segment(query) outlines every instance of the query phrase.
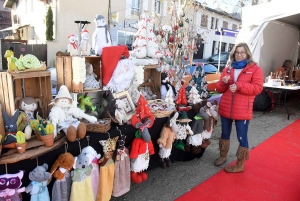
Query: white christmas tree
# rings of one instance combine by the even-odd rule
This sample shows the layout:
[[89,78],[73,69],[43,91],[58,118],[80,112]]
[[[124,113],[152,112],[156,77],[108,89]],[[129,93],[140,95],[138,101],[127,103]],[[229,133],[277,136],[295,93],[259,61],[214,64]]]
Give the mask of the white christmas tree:
[[168,106],[168,108],[173,108],[175,105],[173,95],[172,88],[169,88],[168,92],[167,92],[165,100]]
[[189,90],[188,103],[192,105],[197,103],[202,102],[202,98],[201,100],[199,93],[198,95],[198,91],[193,85],[190,91]]
[[158,45],[156,42],[156,36],[154,33],[154,26],[152,22],[152,20],[149,16],[148,11],[144,11],[143,15],[139,21],[138,26],[139,28],[135,35],[137,37],[136,38],[133,44],[134,49],[133,52],[137,59],[138,58],[144,58],[147,56],[151,58],[161,58],[162,54],[158,47]]

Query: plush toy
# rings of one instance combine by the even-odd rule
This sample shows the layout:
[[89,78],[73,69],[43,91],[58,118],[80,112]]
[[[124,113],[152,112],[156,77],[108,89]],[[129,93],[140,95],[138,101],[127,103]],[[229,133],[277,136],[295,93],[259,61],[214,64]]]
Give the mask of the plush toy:
[[50,121],[55,126],[54,133],[55,137],[59,131],[63,130],[67,136],[67,138],[70,142],[74,142],[78,138],[82,139],[86,133],[86,125],[78,120],[83,118],[92,123],[96,123],[98,118],[86,114],[73,103],[73,100],[66,86],[62,85],[57,95],[52,103],[54,105],[51,110],[49,116]]
[[23,171],[18,172],[20,173],[12,174],[8,174],[0,175],[0,201],[20,201],[22,200],[19,194],[23,192],[25,192],[25,187],[20,188],[22,184],[22,180],[24,173]]
[[101,156],[101,154],[97,154],[97,153],[93,147],[89,146],[86,147],[82,149],[82,154],[86,155],[89,159],[89,161],[92,165],[92,171],[91,175],[92,179],[92,187],[94,195],[94,198],[96,198],[98,189],[99,181],[99,160]]
[[103,15],[98,14],[98,15],[95,16],[94,23],[95,21],[96,28],[93,34],[92,43],[92,47],[95,51],[96,55],[102,56],[102,50],[104,47],[108,47],[112,45],[111,38],[111,36],[108,30],[105,18]]
[[71,190],[70,201],[77,201],[81,200],[88,201],[95,201],[92,185],[92,175],[91,177],[93,167],[89,158],[86,154],[81,153],[81,154],[76,157],[75,158],[75,162],[73,168],[75,169],[71,172],[72,180],[72,185]]
[[132,126],[138,129],[135,135],[136,138],[132,141],[131,152],[130,150],[131,168],[131,177],[132,181],[136,183],[140,183],[144,180],[147,180],[148,176],[144,171],[148,168],[150,157],[150,155],[154,154],[154,149],[150,134],[148,128],[152,127],[154,120],[154,115],[150,111],[149,107],[146,105],[148,104],[144,97],[141,95],[138,101],[136,110],[136,114],[132,116],[131,122]]
[[169,89],[172,89],[172,94],[173,92],[172,96],[175,97],[176,95],[176,91],[174,86],[170,83],[169,76],[167,73],[163,72],[162,74],[161,72],[161,86],[160,90],[161,94],[161,99],[165,100],[166,99],[166,95]]
[[128,149],[125,146],[125,141],[126,137],[120,130],[120,137],[118,141],[117,156],[116,155],[115,165],[114,176],[113,191],[112,196],[117,197],[121,196],[126,193],[130,190],[130,161]]
[[87,63],[86,64],[86,79],[83,85],[83,87],[85,90],[98,89],[101,87],[101,83],[100,82],[96,80],[97,76],[93,71],[93,66],[91,64]]
[[181,115],[177,121],[180,123],[177,123],[178,128],[176,141],[174,145],[175,147],[179,149],[184,150],[185,146],[185,144],[181,141],[184,140],[187,138],[187,135],[192,135],[194,134],[190,127],[188,123],[192,121],[192,120],[188,118],[187,114],[184,110]]
[[123,100],[117,99],[116,101],[116,105],[115,116],[118,121],[119,125],[123,125],[123,123],[127,123],[127,116],[125,111],[126,105],[126,104]]
[[52,190],[52,200],[63,201],[69,201],[70,197],[71,187],[72,180],[71,182],[70,172],[74,164],[74,159],[73,155],[67,152],[66,153],[60,154],[53,165],[50,170],[50,174],[53,175],[56,180],[53,185]]
[[[17,68],[17,67],[15,63],[16,59],[17,60],[14,56],[14,49],[15,48],[11,47],[7,50],[6,51],[4,57],[5,58],[7,59],[7,66],[8,70],[12,72],[18,69]],[[13,61],[14,59],[15,61]]]
[[116,149],[116,144],[119,137],[118,135],[117,137],[111,138],[110,137],[106,140],[102,140],[98,142],[103,146],[103,151],[104,155],[100,160],[99,162],[100,166],[100,177],[97,195],[96,200],[99,201],[109,201],[111,198],[112,193],[113,189],[114,176],[115,166],[114,162],[112,158]]
[[26,193],[30,193],[31,197],[31,201],[50,201],[50,199],[48,189],[47,187],[48,181],[51,177],[51,175],[48,171],[47,173],[48,166],[45,162],[42,166],[37,166],[34,170],[29,173],[29,178],[31,181],[31,183],[25,188],[26,192]]
[[34,119],[38,119],[38,120],[42,119],[38,114],[37,110],[38,106],[42,107],[42,103],[41,99],[37,98],[27,97],[21,98],[23,97],[16,97],[15,100],[15,104],[17,104],[19,102],[18,106],[19,104],[20,113],[17,121],[18,131],[24,131],[26,139],[27,140],[31,138],[32,130],[31,126],[30,125],[30,121]]
[[78,46],[77,37],[73,34],[72,34],[68,36],[69,43],[67,49],[67,51],[71,54],[69,55],[74,56],[78,55]]
[[169,158],[170,154],[171,156],[172,144],[176,138],[176,134],[172,129],[173,124],[176,124],[176,119],[178,116],[178,112],[176,112],[172,118],[169,117],[167,122],[164,126],[160,134],[160,138],[156,141],[159,145],[160,149],[159,154],[161,158],[160,165],[160,167],[164,169],[164,168],[169,167],[171,166],[171,162]]
[[18,68],[18,70],[22,70],[31,69],[39,68],[43,67],[44,63],[41,63],[38,58],[34,55],[30,54],[27,54],[24,56],[21,55],[19,59],[15,62]]
[[90,55],[91,45],[89,43],[89,34],[88,30],[84,29],[81,32],[81,44],[80,42],[81,55],[88,56]]
[[2,147],[5,148],[16,148],[16,142],[17,142],[16,138],[16,134],[18,130],[17,127],[17,120],[19,116],[19,110],[16,110],[12,116],[13,117],[9,117],[7,113],[3,110],[2,109],[2,113],[5,129],[6,133],[5,134],[5,138],[3,144],[2,142]]

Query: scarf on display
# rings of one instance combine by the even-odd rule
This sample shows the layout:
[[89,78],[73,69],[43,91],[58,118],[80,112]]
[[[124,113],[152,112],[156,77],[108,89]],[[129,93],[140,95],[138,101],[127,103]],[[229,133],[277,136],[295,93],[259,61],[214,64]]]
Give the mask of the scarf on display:
[[248,63],[246,59],[245,60],[239,61],[233,61],[232,66],[234,69],[242,69],[246,67]]

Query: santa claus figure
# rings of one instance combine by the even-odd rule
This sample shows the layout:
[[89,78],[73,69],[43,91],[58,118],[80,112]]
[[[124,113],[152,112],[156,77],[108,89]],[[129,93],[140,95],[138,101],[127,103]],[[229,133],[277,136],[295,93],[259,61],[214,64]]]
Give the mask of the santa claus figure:
[[81,109],[76,106],[76,102],[74,102],[66,86],[63,84],[60,88],[58,93],[52,103],[54,105],[51,110],[49,115],[49,119],[54,126],[54,135],[56,138],[57,132],[63,131],[67,135],[67,139],[71,142],[74,142],[77,138],[81,139],[85,137],[86,133],[86,127],[85,123],[79,121],[78,119],[85,119],[91,123],[96,123],[98,118],[85,114]]

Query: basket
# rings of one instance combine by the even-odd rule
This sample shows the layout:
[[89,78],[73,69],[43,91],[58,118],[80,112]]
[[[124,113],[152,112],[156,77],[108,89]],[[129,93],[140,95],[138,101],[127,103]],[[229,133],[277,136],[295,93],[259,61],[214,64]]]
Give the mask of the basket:
[[[153,113],[153,114],[156,118],[160,118],[169,117],[175,110],[175,106],[173,110],[155,110],[150,108],[151,113]],[[154,100],[148,100],[148,104],[151,105],[149,104],[154,104],[154,103],[160,106],[167,103],[165,102],[167,101],[165,101],[161,99],[156,99]]]
[[[105,119],[100,119],[96,122],[98,123],[85,123],[86,125],[86,131],[91,132],[100,133],[98,132],[102,133],[105,133],[109,131],[111,127],[111,119],[109,118],[103,118]],[[100,123],[100,121],[105,121],[105,123]]]

